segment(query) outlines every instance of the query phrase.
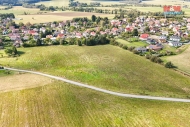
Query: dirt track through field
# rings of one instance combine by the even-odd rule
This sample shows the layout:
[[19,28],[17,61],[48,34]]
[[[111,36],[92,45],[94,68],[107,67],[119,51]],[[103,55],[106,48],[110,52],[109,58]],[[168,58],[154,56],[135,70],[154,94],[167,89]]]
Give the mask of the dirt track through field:
[[117,96],[121,97],[132,98],[142,99],[155,100],[164,101],[179,102],[183,102],[190,103],[190,99],[185,99],[175,98],[159,97],[151,96],[137,95],[131,94],[127,94],[111,91],[104,89],[96,87],[81,83],[70,80],[60,77],[47,74],[39,72],[24,70],[16,69],[12,68],[8,68],[6,67],[4,68],[8,70],[15,71],[24,72],[38,75],[48,77],[52,79],[58,80],[61,81],[77,86],[86,88],[100,92],[108,94]]

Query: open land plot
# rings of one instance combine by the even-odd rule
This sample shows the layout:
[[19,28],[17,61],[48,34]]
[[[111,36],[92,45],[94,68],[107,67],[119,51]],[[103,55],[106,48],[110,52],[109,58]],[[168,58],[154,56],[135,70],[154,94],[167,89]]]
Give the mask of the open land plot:
[[41,14],[35,15],[37,14],[31,15],[19,15],[15,17],[17,18],[21,18],[24,20],[16,20],[16,23],[22,22],[25,23],[29,22],[32,23],[41,23],[48,22],[57,21],[61,21],[72,20],[73,18],[80,17],[84,17],[91,18],[92,15],[94,15],[102,17],[109,17],[107,18],[111,19],[115,16],[112,14],[107,14],[95,13],[83,12],[79,12],[67,11],[65,12],[57,12],[47,13]]
[[[58,6],[59,7],[64,6],[68,6],[69,2],[69,0],[52,0],[48,1],[45,1],[37,3],[35,4],[44,4],[46,6]],[[83,1],[85,0],[76,0],[83,3],[84,3],[84,2],[88,4],[91,2],[99,2],[103,5],[120,4],[124,4],[116,1],[99,1],[87,0]]]
[[[48,84],[54,81],[50,79],[45,77],[32,74],[22,74],[18,72],[13,72],[16,74],[12,75],[9,75],[1,77],[0,76],[0,92],[4,92],[18,90],[29,88],[37,87],[39,86],[43,86]],[[1,76],[1,72],[0,75]]]
[[153,63],[140,56],[135,55],[130,52],[114,46],[108,45],[103,46],[99,46],[89,47],[85,46],[81,47],[75,46],[51,46],[45,47],[23,48],[17,50],[25,53],[17,58],[1,58],[0,63],[6,66],[11,66],[17,68],[25,69],[38,71],[62,77],[87,84],[114,91],[126,93],[137,94],[160,96],[172,97],[176,97],[187,98],[190,94],[190,79],[181,75],[174,71],[166,68],[158,64]]
[[175,127],[181,126],[185,127],[189,127],[190,121],[190,107],[189,103],[177,103],[161,101],[156,101],[133,99],[112,96],[87,89],[82,88],[57,81],[45,86],[40,87],[26,90],[8,92],[6,93],[0,93],[0,115],[1,113],[0,125],[8,127],[9,126],[38,126],[46,126],[87,127],[107,126],[111,127],[115,126],[124,127],[142,127],[147,126],[156,127],[160,126]]
[[188,49],[187,49],[182,53],[178,55],[168,57],[164,58],[168,61],[170,61],[176,66],[180,69],[186,72],[190,73],[190,47],[189,45]]
[[146,0],[141,3],[143,4],[147,4],[160,5],[190,5],[190,3],[188,2],[187,2],[180,0]]
[[24,13],[25,12],[31,14],[35,14],[40,11],[39,9],[27,8],[25,8],[21,6],[14,6],[13,8],[6,10],[0,10],[0,13],[14,13],[16,15],[23,15]]

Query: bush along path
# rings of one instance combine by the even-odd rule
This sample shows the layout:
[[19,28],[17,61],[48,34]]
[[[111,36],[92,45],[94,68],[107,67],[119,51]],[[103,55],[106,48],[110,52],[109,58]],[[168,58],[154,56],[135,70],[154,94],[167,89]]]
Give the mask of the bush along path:
[[190,100],[190,99],[185,99],[171,98],[161,97],[147,96],[139,95],[127,94],[116,92],[111,91],[104,89],[103,89],[96,87],[81,83],[70,80],[60,77],[47,74],[46,74],[39,72],[24,70],[17,69],[5,67],[3,68],[7,70],[16,71],[30,73],[39,75],[48,77],[54,79],[58,80],[74,85],[81,87],[83,87],[97,91],[112,95],[123,97],[132,98],[144,99],[153,100],[167,101],[178,102],[188,102],[189,104]]

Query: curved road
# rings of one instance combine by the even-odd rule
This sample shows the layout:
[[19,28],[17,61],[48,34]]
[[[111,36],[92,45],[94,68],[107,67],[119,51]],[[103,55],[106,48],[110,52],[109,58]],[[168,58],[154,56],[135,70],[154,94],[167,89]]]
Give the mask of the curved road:
[[78,86],[87,88],[97,91],[113,95],[122,97],[133,98],[143,99],[156,100],[166,101],[179,102],[190,102],[190,99],[185,99],[171,98],[161,97],[147,96],[139,95],[127,94],[115,92],[103,89],[97,87],[91,86],[77,82],[73,81],[63,78],[55,76],[53,76],[51,75],[38,72],[25,70],[16,69],[4,67],[4,69],[15,71],[25,72],[35,74],[44,76],[54,79],[58,80],[71,84]]

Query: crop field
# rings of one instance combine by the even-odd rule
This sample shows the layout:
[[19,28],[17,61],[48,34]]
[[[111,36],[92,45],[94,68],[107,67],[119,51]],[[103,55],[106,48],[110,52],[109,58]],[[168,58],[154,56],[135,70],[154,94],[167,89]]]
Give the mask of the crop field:
[[190,95],[190,79],[179,74],[158,64],[153,63],[140,56],[135,55],[130,52],[114,46],[108,45],[103,46],[84,47],[72,46],[50,46],[46,47],[24,48],[19,48],[18,51],[25,52],[20,57],[16,58],[0,58],[0,63],[6,66],[10,66],[23,69],[34,70],[47,73],[80,82],[106,89],[126,93],[133,93],[138,94],[159,96],[174,97],[188,98]]
[[176,66],[180,69],[186,72],[190,73],[190,54],[189,56],[190,52],[190,45],[184,52],[178,55],[174,56],[166,57],[165,59],[168,61],[170,61]]
[[48,85],[30,89],[3,93],[0,93],[0,115],[1,113],[0,125],[4,127],[20,126],[20,127],[24,126],[35,127],[43,126],[68,127],[103,127],[107,126],[112,127],[116,126],[123,127],[145,127],[143,126],[160,127],[164,126],[171,127],[179,127],[177,126],[189,127],[190,121],[190,103],[177,103],[161,101],[156,101],[144,100],[125,98],[118,97],[96,92],[91,90],[70,85],[62,82],[54,81]]
[[24,20],[16,20],[16,23],[22,22],[25,23],[29,22],[32,23],[40,23],[47,22],[60,21],[71,20],[76,17],[84,17],[91,18],[92,14],[93,15],[104,17],[109,17],[107,18],[111,19],[115,16],[112,14],[106,14],[96,13],[80,12],[75,12],[71,11],[59,12],[60,11],[56,12],[48,13],[40,14],[24,15],[19,15],[15,17],[17,18],[21,18]]
[[40,11],[39,9],[25,8],[21,6],[16,6],[11,9],[7,10],[0,10],[0,13],[14,13],[16,17],[18,15],[23,15],[24,13],[25,12],[31,14],[35,14]]
[[146,0],[141,3],[147,4],[160,5],[190,5],[190,3],[188,1],[186,2],[182,0]]
[[[59,7],[64,6],[68,6],[69,2],[69,0],[52,0],[48,1],[45,1],[37,3],[38,4],[44,4],[46,6],[58,6]],[[122,3],[114,1],[98,1],[97,2],[99,2],[103,5],[120,4],[122,4]],[[96,1],[90,0],[84,0],[86,1],[82,0],[76,0],[83,3],[84,3],[84,2],[88,4],[91,2],[96,2]]]
[[27,74],[19,72],[12,72],[9,74],[4,74],[4,72],[0,71],[0,93],[9,91],[13,91],[25,89],[37,87],[46,85],[54,81],[50,79],[42,76],[37,76],[33,74]]

